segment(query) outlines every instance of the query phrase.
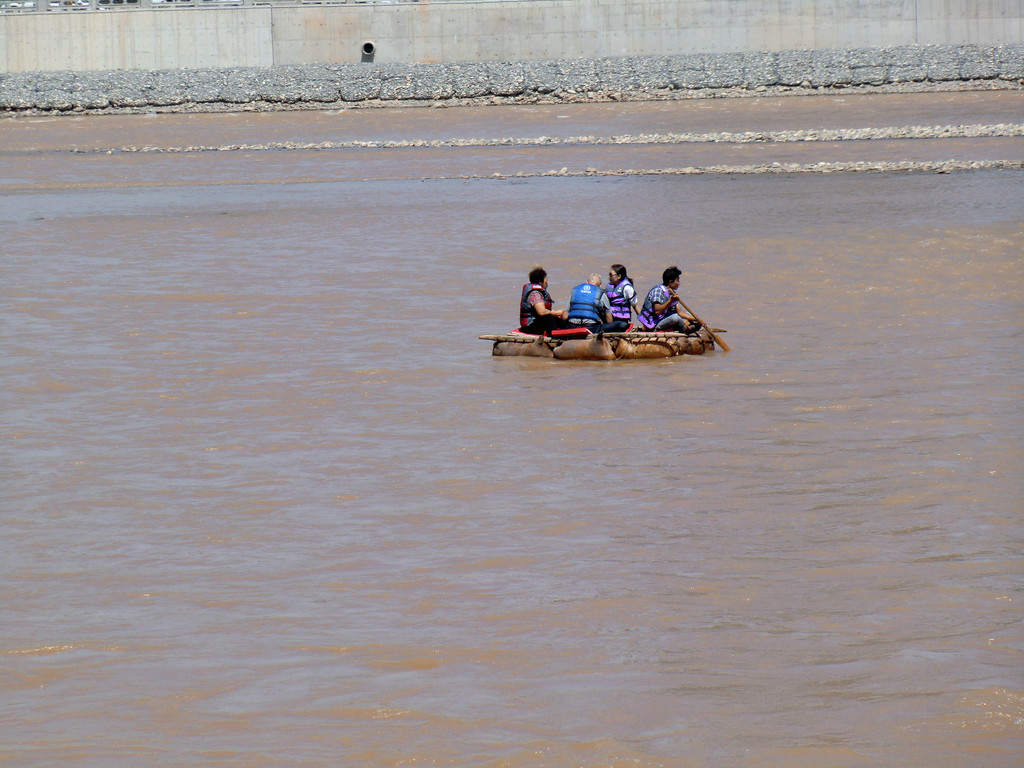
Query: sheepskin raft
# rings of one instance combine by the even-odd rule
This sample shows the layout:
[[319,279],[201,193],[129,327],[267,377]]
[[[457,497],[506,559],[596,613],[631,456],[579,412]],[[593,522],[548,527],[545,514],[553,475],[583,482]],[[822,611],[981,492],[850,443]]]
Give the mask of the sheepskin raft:
[[483,335],[478,338],[493,341],[492,356],[526,356],[552,358],[563,360],[607,360],[663,358],[684,355],[699,355],[715,347],[714,341],[703,327],[696,335],[690,335],[674,332],[637,331],[591,335],[572,332],[561,335],[556,330],[553,336],[535,336],[514,331],[503,335]]

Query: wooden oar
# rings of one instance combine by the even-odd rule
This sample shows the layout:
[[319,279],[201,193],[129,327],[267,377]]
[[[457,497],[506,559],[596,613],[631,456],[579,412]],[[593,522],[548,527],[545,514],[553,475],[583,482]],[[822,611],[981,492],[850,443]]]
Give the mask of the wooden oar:
[[730,347],[705,323],[679,298],[675,299],[690,315],[698,323],[706,329],[714,341],[726,352],[730,352]]

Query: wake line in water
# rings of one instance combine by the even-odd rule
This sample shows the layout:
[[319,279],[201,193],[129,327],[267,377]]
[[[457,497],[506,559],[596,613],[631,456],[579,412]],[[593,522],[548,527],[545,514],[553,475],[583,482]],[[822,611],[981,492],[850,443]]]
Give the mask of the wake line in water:
[[257,185],[318,184],[345,182],[357,183],[387,181],[466,180],[498,180],[555,177],[608,177],[787,174],[922,173],[945,174],[957,172],[1024,170],[1024,160],[1016,161],[991,160],[981,161],[946,160],[942,161],[873,161],[798,163],[775,163],[758,165],[718,165],[639,169],[598,169],[570,170],[566,167],[556,170],[526,172],[481,174],[409,176],[348,177],[344,176],[288,177],[239,181],[234,179],[202,180],[182,180],[166,179],[158,181],[56,183],[52,182],[0,185],[1,192],[140,188],[203,187],[223,187]]
[[1024,170],[1024,161],[967,161],[948,160],[944,161],[871,161],[800,163],[774,163],[767,165],[718,165],[655,169],[635,169],[601,170],[590,168],[583,171],[571,171],[565,168],[543,172],[522,172],[511,174],[472,175],[453,177],[461,179],[482,178],[525,178],[538,177],[680,175],[692,175],[737,174],[744,175],[802,173],[947,173],[977,170]]
[[343,149],[458,148],[554,146],[656,145],[724,143],[733,144],[766,143],[797,143],[892,140],[901,139],[1002,138],[1024,137],[1024,124],[993,124],[887,127],[871,128],[741,132],[644,134],[603,137],[599,136],[441,139],[436,140],[359,140],[306,143],[298,142],[273,142],[253,144],[195,145],[181,147],[127,146],[116,148],[71,148],[70,152],[90,154],[133,153],[172,153],[242,151],[309,151]]

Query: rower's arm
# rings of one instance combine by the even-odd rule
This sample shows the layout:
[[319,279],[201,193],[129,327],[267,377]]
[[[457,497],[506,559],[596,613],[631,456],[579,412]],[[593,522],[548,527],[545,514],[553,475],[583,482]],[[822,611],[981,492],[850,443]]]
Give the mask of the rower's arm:
[[657,303],[653,304],[653,309],[657,314],[661,314],[667,312],[675,301],[675,297],[669,297],[665,302],[661,303]]
[[562,319],[566,319],[567,312],[563,311],[547,309],[544,302],[542,301],[533,305],[534,312],[539,316],[553,315]]

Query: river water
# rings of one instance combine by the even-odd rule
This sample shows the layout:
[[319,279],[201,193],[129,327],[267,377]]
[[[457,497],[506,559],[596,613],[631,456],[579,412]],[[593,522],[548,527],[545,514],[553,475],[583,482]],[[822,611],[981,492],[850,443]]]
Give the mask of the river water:
[[[1024,753],[1022,589],[1024,176],[1019,170],[931,174],[488,175],[584,168],[659,168],[684,162],[826,160],[835,155],[1020,157],[1022,140],[695,147],[436,147],[310,151],[106,152],[110,149],[373,138],[503,137],[1001,122],[1024,115],[1020,94],[960,94],[324,113],[33,118],[0,121],[2,539],[0,543],[0,763],[6,766],[672,766],[1014,766]],[[555,298],[613,262],[624,262],[642,294],[678,263],[688,306],[726,334],[732,352],[665,360],[588,363],[493,357],[481,335],[514,327],[519,289],[532,265],[546,266]]]

